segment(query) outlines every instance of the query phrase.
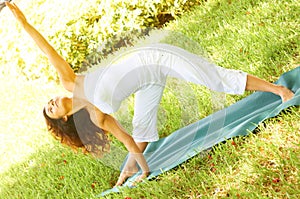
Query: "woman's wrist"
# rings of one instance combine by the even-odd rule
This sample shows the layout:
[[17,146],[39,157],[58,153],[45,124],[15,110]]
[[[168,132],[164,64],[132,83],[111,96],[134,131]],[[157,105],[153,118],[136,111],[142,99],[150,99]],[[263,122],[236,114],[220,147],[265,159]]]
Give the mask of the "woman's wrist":
[[21,23],[21,21],[19,22],[22,27],[27,31],[28,29],[32,27],[32,25],[27,22],[27,19],[26,21],[22,21]]
[[151,173],[150,172],[148,169],[147,171],[143,171],[142,174],[146,176],[147,176]]

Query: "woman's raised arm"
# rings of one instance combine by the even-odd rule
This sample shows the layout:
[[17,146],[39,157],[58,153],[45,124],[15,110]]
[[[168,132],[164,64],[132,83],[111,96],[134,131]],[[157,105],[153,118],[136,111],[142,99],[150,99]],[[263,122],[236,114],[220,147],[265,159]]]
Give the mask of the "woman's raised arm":
[[21,24],[24,29],[32,38],[38,46],[48,58],[50,62],[55,68],[59,76],[61,82],[65,89],[71,92],[73,92],[75,84],[76,75],[73,70],[70,66],[56,51],[48,42],[32,25],[28,23],[25,16],[19,8],[13,3],[6,2],[6,4],[12,12],[15,17],[20,24]]

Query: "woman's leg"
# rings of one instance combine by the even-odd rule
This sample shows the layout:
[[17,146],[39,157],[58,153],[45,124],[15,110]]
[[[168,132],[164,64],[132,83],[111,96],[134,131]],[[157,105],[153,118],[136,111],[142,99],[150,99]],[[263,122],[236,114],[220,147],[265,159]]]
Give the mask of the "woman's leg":
[[246,84],[246,78],[247,74],[241,71],[223,68],[212,63],[200,56],[191,53],[183,49],[168,45],[163,46],[159,46],[156,51],[160,58],[156,61],[163,66],[161,71],[165,75],[171,77],[180,79],[197,84],[205,86],[213,91],[222,92],[229,94],[243,94],[245,90]]
[[135,93],[134,110],[134,114],[132,123],[133,127],[133,131],[132,136],[137,143],[150,142],[157,141],[159,138],[157,128],[157,113],[160,102],[163,92],[164,88],[164,84],[155,84],[149,83],[149,85],[140,90]]
[[283,103],[293,98],[294,94],[292,91],[287,88],[283,86],[277,85],[266,81],[252,75],[247,74],[246,90],[251,91],[256,91],[271,92],[281,97]]

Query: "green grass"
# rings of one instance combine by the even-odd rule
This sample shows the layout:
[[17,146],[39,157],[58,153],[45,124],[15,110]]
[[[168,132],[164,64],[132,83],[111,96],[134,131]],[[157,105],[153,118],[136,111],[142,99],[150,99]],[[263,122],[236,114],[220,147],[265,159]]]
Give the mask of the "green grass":
[[[275,118],[270,119],[259,125],[255,133],[245,137],[236,138],[216,146],[209,154],[195,157],[174,169],[161,175],[153,180],[140,184],[137,188],[126,190],[122,193],[109,195],[108,198],[202,198],[300,198],[300,177],[299,173],[300,163],[300,107],[291,107]],[[98,194],[114,185],[119,175],[118,171],[105,166],[101,162],[80,153],[75,154],[52,139],[46,131],[41,112],[43,106],[49,98],[64,92],[61,87],[51,83],[46,83],[41,80],[25,81],[11,76],[1,77],[1,123],[0,127],[1,149],[0,165],[1,169],[0,178],[0,198],[10,199],[25,198],[93,198]],[[221,0],[210,0],[168,25],[166,28],[179,31],[198,42],[208,53],[213,61],[224,67],[229,68],[241,69],[256,75],[269,81],[275,81],[282,73],[298,66],[300,49],[299,28],[300,21],[299,16],[300,8],[299,1],[295,0],[282,1],[278,0],[253,1]],[[175,96],[171,93],[163,99],[165,102],[164,109],[181,114],[181,110],[168,103]],[[170,120],[166,132],[183,125],[176,115],[170,115],[175,118]],[[248,94],[241,96],[227,96],[227,105],[231,104]],[[199,99],[199,107],[204,107],[205,101]],[[210,113],[209,108],[199,115],[204,116]],[[196,95],[200,95],[206,92],[197,90]]]

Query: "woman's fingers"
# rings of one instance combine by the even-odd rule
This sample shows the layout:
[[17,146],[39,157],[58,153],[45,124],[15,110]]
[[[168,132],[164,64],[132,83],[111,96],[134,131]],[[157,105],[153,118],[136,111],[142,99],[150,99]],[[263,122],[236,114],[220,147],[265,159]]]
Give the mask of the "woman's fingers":
[[7,2],[6,1],[6,6],[12,11],[15,16],[17,15],[16,12],[16,7],[15,6],[17,5]]
[[13,4],[9,2],[5,2],[6,6],[10,8],[11,9],[13,9],[15,4]]
[[21,11],[18,6],[14,3],[10,4],[13,5],[14,9],[20,12],[21,12]]
[[25,16],[15,3],[12,3],[6,2],[7,7],[11,10],[13,14],[20,23],[23,24],[26,22],[26,18]]
[[11,10],[13,9],[11,3],[9,2],[5,2],[6,6]]
[[147,178],[148,174],[149,173],[144,173],[140,175],[140,177],[139,175],[135,181],[136,182],[138,183],[143,181],[143,179]]
[[123,174],[122,172],[116,184],[115,183],[115,188],[117,186],[121,186],[128,177],[129,177],[131,176],[127,174],[129,173],[125,172]]
[[[119,186],[121,186],[127,179],[133,175],[133,173],[125,172],[121,174],[117,182],[114,187]],[[140,175],[139,175],[133,183],[132,186],[136,186],[136,184],[141,182],[148,177],[149,173],[150,172],[144,172]]]
[[[115,183],[115,187],[117,186],[121,186],[128,178],[134,175],[137,171],[123,171],[120,175],[118,180],[116,184]],[[141,182],[142,180],[143,179],[147,177],[148,176],[148,172],[145,172],[137,178],[139,179],[135,181]]]

